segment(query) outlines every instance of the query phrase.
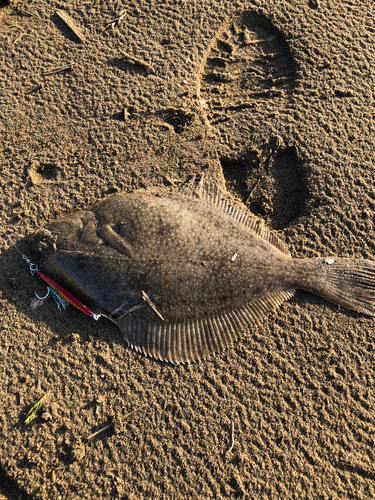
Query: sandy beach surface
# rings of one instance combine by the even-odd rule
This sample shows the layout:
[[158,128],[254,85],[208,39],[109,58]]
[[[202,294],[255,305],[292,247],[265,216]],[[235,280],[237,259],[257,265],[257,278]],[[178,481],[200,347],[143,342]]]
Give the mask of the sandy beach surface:
[[[35,306],[35,291],[43,296],[45,288],[31,276],[27,265],[5,236],[9,234],[23,255],[31,256],[27,237],[48,222],[112,193],[147,189],[154,193],[177,189],[194,175],[206,175],[242,202],[287,244],[293,257],[337,256],[375,259],[374,211],[375,207],[374,167],[375,7],[371,0],[256,0],[76,1],[15,1],[0,7],[0,180],[0,317],[0,499],[206,499],[213,498],[296,499],[375,498],[375,380],[374,319],[341,308],[305,292],[299,292],[256,328],[244,330],[234,347],[202,363],[175,366],[145,357],[126,346],[115,325],[102,318],[96,322],[71,307],[61,314],[51,298]],[[24,421],[34,402],[46,393],[43,408],[29,425]],[[92,438],[88,437],[107,426],[107,430]]]

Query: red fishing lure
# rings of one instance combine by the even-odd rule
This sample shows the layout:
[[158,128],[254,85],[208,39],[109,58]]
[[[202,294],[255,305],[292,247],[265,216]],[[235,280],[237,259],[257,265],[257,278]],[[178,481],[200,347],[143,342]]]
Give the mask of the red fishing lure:
[[37,271],[37,275],[53,290],[63,299],[87,315],[94,318],[94,319],[98,319],[99,315],[94,313],[77,299],[69,292],[63,287],[51,278],[40,271]]
[[[77,299],[69,292],[63,287],[51,278],[38,270],[38,266],[30,261],[27,255],[21,253],[21,252],[12,240],[9,235],[6,235],[12,245],[21,256],[29,265],[30,272],[33,276],[38,275],[47,285],[49,287],[64,300],[78,309],[87,315],[97,320],[98,320],[101,315],[100,314],[96,314],[83,304]],[[0,227],[2,230],[2,227],[0,223]],[[41,298],[36,294],[39,299]],[[47,293],[46,297],[49,295]]]

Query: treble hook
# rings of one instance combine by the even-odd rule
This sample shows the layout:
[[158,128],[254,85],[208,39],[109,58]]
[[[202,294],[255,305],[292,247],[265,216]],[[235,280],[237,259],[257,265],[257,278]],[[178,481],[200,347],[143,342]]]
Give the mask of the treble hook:
[[40,297],[36,292],[34,292],[36,296],[39,300],[44,300],[49,296],[50,292],[50,288],[48,286],[47,289],[47,293],[44,297]]

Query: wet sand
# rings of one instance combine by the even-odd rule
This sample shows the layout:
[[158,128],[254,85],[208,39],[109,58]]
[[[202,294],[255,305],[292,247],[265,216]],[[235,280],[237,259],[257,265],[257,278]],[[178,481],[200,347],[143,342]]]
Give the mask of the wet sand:
[[[374,117],[375,13],[371,2],[314,0],[289,3],[285,0],[132,2],[59,2],[37,0],[31,4],[15,2],[0,9],[1,30],[0,115],[0,222],[24,255],[30,255],[26,237],[47,222],[114,192],[147,189],[157,193],[177,188],[194,175],[207,175],[244,203],[285,241],[294,257],[335,256],[375,259]],[[0,354],[2,374],[0,416],[0,497],[9,499],[148,498],[375,498],[374,433],[374,320],[299,291],[253,331],[245,330],[233,348],[202,363],[175,367],[140,355],[125,345],[115,325],[104,319],[95,322],[72,308],[60,313],[52,299],[31,308],[35,290],[41,295],[46,291],[30,274],[28,266],[2,233],[0,261]],[[34,401],[47,392],[42,411],[29,426],[23,422]],[[69,14],[80,41],[55,12]],[[110,428],[91,440],[86,438],[106,426]]]

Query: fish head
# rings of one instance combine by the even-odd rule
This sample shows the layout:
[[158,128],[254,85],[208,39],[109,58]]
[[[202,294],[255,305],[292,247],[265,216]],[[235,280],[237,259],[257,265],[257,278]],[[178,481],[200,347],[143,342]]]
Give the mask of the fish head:
[[[105,287],[101,281],[102,267],[101,262],[90,260],[90,256],[103,241],[97,234],[97,223],[94,213],[88,210],[82,210],[62,217],[48,224],[36,232],[32,237],[30,243],[31,250],[39,255],[38,269],[54,280],[95,313],[102,314],[103,309],[98,306],[103,302],[100,295]],[[105,309],[106,314],[115,308],[111,305]]]
[[32,250],[45,257],[59,250],[73,252],[88,252],[101,240],[97,235],[97,222],[93,212],[86,210],[81,210],[67,215],[49,223],[38,231],[32,236],[30,244]]

